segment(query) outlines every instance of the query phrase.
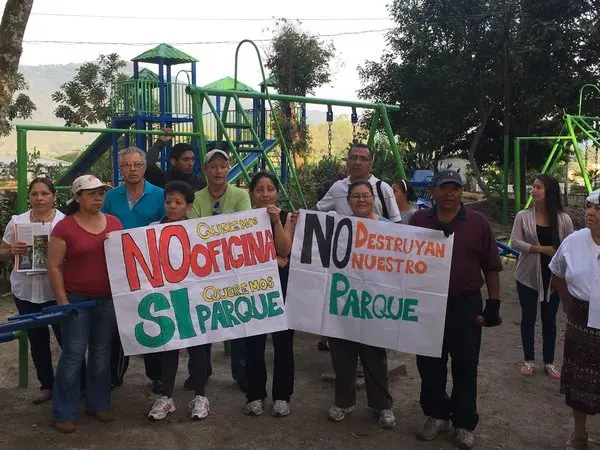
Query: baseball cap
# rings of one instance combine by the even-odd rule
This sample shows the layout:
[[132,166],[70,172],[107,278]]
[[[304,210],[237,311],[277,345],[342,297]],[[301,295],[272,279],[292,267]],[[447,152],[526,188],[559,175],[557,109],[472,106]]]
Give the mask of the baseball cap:
[[103,182],[95,176],[87,174],[89,175],[83,175],[76,178],[72,184],[71,191],[73,195],[74,195],[83,190],[87,190],[96,189],[102,187],[106,189],[111,189],[111,187]]
[[600,189],[598,189],[590,193],[586,199],[586,201],[597,205],[600,204]]
[[212,158],[213,159],[216,155],[219,155],[223,157],[228,161],[229,161],[229,157],[227,153],[224,151],[219,149],[215,149],[210,151],[206,153],[204,164],[208,164]]
[[446,183],[452,183],[456,184],[461,187],[463,184],[461,176],[457,171],[451,170],[441,170],[434,175],[432,182],[432,187],[438,187]]

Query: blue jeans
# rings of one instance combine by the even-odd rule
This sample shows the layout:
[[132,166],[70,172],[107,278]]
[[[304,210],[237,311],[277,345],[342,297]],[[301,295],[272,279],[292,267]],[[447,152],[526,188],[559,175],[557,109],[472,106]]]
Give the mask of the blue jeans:
[[79,310],[78,316],[70,318],[61,324],[62,343],[63,347],[56,371],[53,393],[52,406],[53,420],[58,421],[75,421],[80,398],[80,383],[79,376],[81,366],[85,358],[86,348],[88,352],[87,379],[86,385],[87,403],[87,410],[91,413],[111,411],[111,346],[116,327],[116,321],[112,297],[100,297],[92,298],[74,294],[67,294],[71,304],[95,299],[97,306],[91,309]]
[[[535,361],[534,339],[538,304],[538,291],[537,291],[517,282],[517,290],[522,312],[520,325],[524,357],[525,361]],[[548,301],[542,301],[540,307],[541,311],[543,360],[544,364],[553,364],[554,360],[557,328],[556,319],[560,301],[559,295],[556,292],[551,294]]]

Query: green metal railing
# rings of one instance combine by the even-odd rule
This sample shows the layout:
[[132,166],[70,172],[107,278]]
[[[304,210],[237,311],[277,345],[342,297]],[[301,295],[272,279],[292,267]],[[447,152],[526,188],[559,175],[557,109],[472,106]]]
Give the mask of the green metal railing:
[[[161,115],[160,106],[160,83],[157,81],[145,80],[129,80],[121,82],[114,83],[111,96],[111,109],[113,117],[120,117],[125,116],[129,117],[142,116],[156,117]],[[191,117],[192,113],[192,109],[191,100],[185,91],[188,84],[169,82],[163,82],[164,92],[165,114],[177,117]]]
[[[27,150],[27,134],[29,131],[44,132],[60,132],[83,133],[104,133],[120,135],[125,134],[136,135],[140,134],[145,135],[164,135],[166,134],[158,130],[141,130],[127,129],[105,128],[91,128],[69,127],[50,126],[28,125],[17,125],[16,129],[17,135],[17,174],[18,184],[17,207],[18,212],[22,213],[26,211],[28,202],[27,193],[27,163],[28,159]],[[194,139],[199,139],[202,133],[176,131],[172,133],[172,136],[185,136]]]

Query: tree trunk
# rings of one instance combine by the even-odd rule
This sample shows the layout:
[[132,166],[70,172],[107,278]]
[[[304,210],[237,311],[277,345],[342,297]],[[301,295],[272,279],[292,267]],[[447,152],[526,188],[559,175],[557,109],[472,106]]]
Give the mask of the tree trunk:
[[34,0],[8,0],[5,6],[1,23],[0,24],[0,121],[6,120],[8,107],[11,102],[15,87],[15,77],[17,73],[20,59],[22,52],[22,43],[25,31]]
[[493,108],[491,106],[488,110],[483,112],[482,119],[469,148],[469,161],[476,181],[478,185],[482,190],[489,204],[492,208],[497,217],[500,217],[500,212],[496,203],[491,193],[483,180],[482,175],[476,163],[475,155],[479,142],[484,131]]

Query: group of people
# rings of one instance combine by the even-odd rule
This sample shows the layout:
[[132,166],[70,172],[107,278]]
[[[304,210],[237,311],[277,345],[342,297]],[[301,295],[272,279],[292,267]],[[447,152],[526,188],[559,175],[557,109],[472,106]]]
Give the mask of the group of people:
[[[147,153],[132,146],[119,153],[119,167],[124,183],[112,189],[90,174],[75,179],[71,189],[73,198],[65,215],[55,208],[56,191],[50,179],[36,177],[29,186],[30,211],[13,217],[7,226],[0,249],[0,259],[8,260],[26,252],[26,245],[17,239],[15,224],[37,222],[51,224],[47,273],[24,274],[13,270],[10,283],[19,314],[39,311],[46,306],[96,300],[96,305],[52,328],[62,350],[55,374],[53,370],[48,327],[29,330],[31,353],[41,387],[34,404],[52,400],[52,426],[65,434],[76,431],[76,413],[81,396],[85,392],[87,412],[101,422],[112,421],[111,390],[122,383],[128,364],[119,341],[103,243],[111,231],[262,208],[266,208],[271,220],[282,290],[286,296],[289,259],[297,215],[277,208],[278,180],[269,172],[256,173],[247,191],[228,184],[229,155],[221,149],[211,150],[205,156],[202,169],[208,183],[192,172],[195,162],[193,148],[184,142],[171,147],[169,171],[161,171],[155,163],[171,137],[166,133]],[[500,326],[500,281],[501,261],[490,224],[484,215],[463,205],[461,175],[448,169],[437,172],[432,181],[433,208],[416,210],[413,188],[408,180],[394,180],[391,185],[372,176],[373,155],[369,147],[358,143],[348,151],[348,177],[333,183],[316,204],[316,209],[396,224],[403,224],[440,230],[454,238],[442,354],[440,358],[416,356],[421,382],[420,402],[427,419],[416,437],[428,441],[454,428],[453,440],[459,448],[471,448],[475,442],[474,432],[479,419],[477,411],[477,374],[483,326]],[[534,206],[516,215],[512,243],[521,253],[515,274],[522,311],[521,331],[524,351],[523,376],[535,374],[534,331],[538,302],[541,306],[544,370],[549,377],[559,379],[576,422],[567,448],[580,449],[587,445],[586,416],[600,409],[600,389],[595,382],[600,374],[599,335],[586,325],[590,298],[600,293],[600,190],[589,196],[585,229],[573,233],[573,223],[562,210],[557,180],[540,174],[533,185]],[[387,429],[396,425],[389,385],[386,350],[337,338],[328,338],[319,344],[328,346],[335,375],[334,405],[329,411],[329,420],[340,421],[356,407],[356,375],[364,376],[368,406],[377,412],[378,424]],[[231,341],[231,375],[246,394],[246,415],[262,415],[266,396],[265,334]],[[175,410],[173,393],[179,358],[179,350],[144,355],[146,374],[158,396],[147,416],[159,421]],[[272,334],[275,356],[271,415],[288,416],[294,385],[293,329]],[[189,406],[191,419],[207,418],[211,407],[204,388],[211,373],[211,344],[187,348],[189,359],[185,388],[195,392]],[[554,364],[556,317],[561,299],[568,319],[562,376]],[[452,359],[453,392],[446,394],[448,358]],[[488,295],[484,302],[481,291],[485,283]]]

